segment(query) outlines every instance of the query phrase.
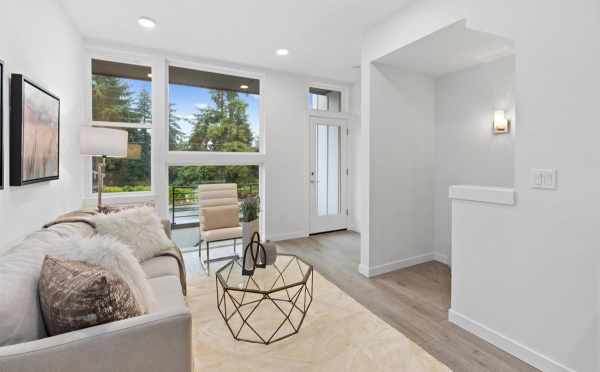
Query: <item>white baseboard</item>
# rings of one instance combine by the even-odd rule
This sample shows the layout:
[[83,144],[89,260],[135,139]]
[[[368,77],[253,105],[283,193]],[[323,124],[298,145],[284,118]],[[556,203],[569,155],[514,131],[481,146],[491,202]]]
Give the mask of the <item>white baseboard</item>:
[[280,234],[274,234],[268,237],[268,240],[273,241],[279,241],[295,239],[306,237],[309,235],[304,231],[299,231],[297,232],[286,233]]
[[348,230],[353,231],[359,233],[360,233],[360,229],[359,225],[355,223],[352,221],[350,221],[348,225]]
[[487,341],[499,348],[541,370],[545,372],[575,372],[575,371],[543,355],[520,343],[505,336],[498,332],[451,309],[449,311],[449,321]]
[[366,265],[359,265],[359,272],[363,275],[369,278],[405,268],[419,264],[434,260],[434,253],[430,253],[422,255],[394,261],[384,264],[371,267],[367,267]]
[[368,266],[361,264],[360,265],[359,263],[358,268],[359,273],[368,278],[371,277]]
[[446,265],[449,265],[450,263],[449,257],[446,255],[436,252],[432,254],[434,255],[433,259]]

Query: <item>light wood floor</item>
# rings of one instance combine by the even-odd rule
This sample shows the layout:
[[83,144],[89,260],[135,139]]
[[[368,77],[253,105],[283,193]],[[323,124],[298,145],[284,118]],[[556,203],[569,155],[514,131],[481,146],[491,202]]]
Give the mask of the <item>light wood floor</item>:
[[446,265],[436,262],[430,262],[368,279],[359,274],[357,270],[360,253],[360,238],[358,234],[350,232],[337,232],[300,239],[278,242],[279,251],[296,254],[313,264],[316,270],[326,278],[382,319],[397,329],[432,355],[456,372],[469,371],[539,371],[534,368],[477,337],[450,323],[447,319],[447,314],[450,304],[450,271]]

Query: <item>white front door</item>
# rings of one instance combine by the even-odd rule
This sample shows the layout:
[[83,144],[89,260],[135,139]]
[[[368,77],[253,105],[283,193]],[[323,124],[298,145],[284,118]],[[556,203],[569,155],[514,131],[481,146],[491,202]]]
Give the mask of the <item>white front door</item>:
[[311,117],[310,164],[310,230],[311,234],[347,228],[348,212],[347,208],[346,185],[348,173],[346,161],[346,146],[348,133],[346,121],[337,119]]

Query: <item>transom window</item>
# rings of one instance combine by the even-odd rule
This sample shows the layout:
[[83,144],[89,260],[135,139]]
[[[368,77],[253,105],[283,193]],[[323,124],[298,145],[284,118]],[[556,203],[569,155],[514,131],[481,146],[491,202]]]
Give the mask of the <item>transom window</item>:
[[309,108],[314,111],[341,112],[341,100],[342,96],[340,91],[331,90],[318,88],[314,87],[309,87]]

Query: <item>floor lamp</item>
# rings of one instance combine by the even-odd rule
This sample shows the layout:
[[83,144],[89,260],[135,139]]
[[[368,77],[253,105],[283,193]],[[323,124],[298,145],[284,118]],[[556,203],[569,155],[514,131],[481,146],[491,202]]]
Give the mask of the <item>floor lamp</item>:
[[101,160],[97,161],[98,199],[97,204],[98,211],[102,212],[104,208],[102,204],[102,194],[104,183],[104,171],[106,164],[106,158],[123,158],[127,157],[128,143],[128,132],[123,130],[95,127],[81,127],[80,136],[80,154],[88,156],[94,156],[101,157]]

